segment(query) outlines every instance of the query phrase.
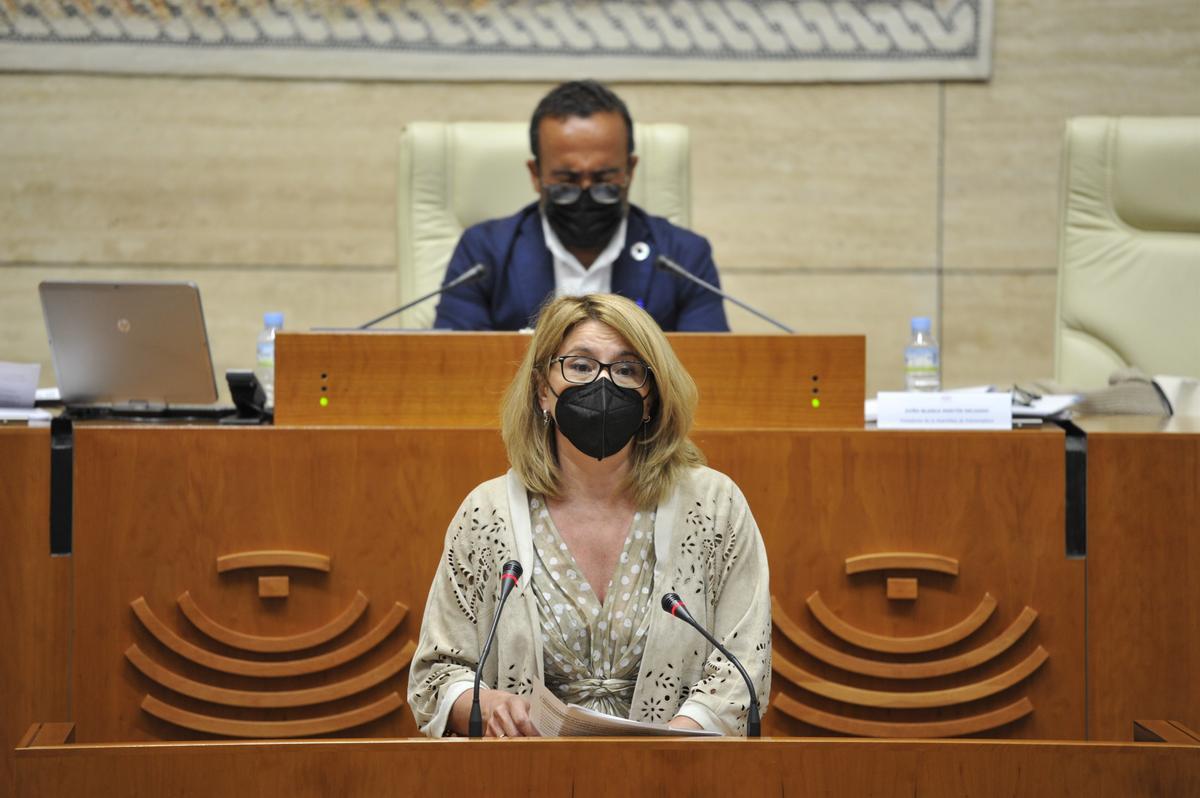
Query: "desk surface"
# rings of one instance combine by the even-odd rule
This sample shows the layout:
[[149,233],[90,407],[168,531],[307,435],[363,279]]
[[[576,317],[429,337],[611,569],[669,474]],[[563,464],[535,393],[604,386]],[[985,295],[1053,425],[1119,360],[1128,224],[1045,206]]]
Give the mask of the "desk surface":
[[1200,434],[1200,417],[1192,416],[1142,416],[1121,415],[1117,416],[1087,416],[1074,419],[1074,423],[1087,433],[1122,434],[1146,434],[1191,435]]
[[921,796],[925,798],[972,796],[1061,796],[1200,795],[1200,748],[1165,744],[981,741],[884,741],[805,739],[657,740],[610,738],[542,740],[403,740],[57,746],[16,751],[18,795],[171,795],[180,797],[242,794],[306,796],[343,795],[422,795],[519,794],[590,796],[733,795],[878,796]]

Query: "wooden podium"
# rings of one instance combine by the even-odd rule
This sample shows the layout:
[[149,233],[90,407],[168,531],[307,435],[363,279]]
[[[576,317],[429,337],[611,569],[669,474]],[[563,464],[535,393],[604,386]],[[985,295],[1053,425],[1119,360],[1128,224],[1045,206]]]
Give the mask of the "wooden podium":
[[[12,742],[38,718],[74,722],[79,743],[194,741],[225,737],[276,739],[286,737],[395,738],[417,734],[411,712],[403,705],[409,664],[447,525],[471,487],[505,471],[504,447],[495,429],[126,427],[84,426],[75,430],[75,541],[70,558],[49,558],[43,525],[31,524],[16,567],[48,576],[14,596],[7,616],[19,621],[27,665],[12,673],[48,673],[64,704],[23,706]],[[1065,558],[1062,545],[1063,443],[1061,430],[933,435],[855,430],[713,430],[695,437],[711,464],[741,485],[760,527],[770,563],[776,627],[771,705],[763,720],[767,735],[809,737],[825,734],[925,737],[977,734],[1028,739],[1077,739],[1085,736],[1084,562]],[[53,644],[40,671],[32,661],[40,618]],[[891,596],[890,581],[910,587],[904,597]],[[923,489],[930,484],[945,486],[932,501]]]
[[[276,343],[275,424],[293,426],[497,427],[501,399],[527,349],[530,335],[516,333],[354,332],[348,333],[280,333]],[[702,391],[696,422],[697,429],[822,429],[862,427],[865,386],[865,338],[861,336],[804,336],[677,333],[668,335],[674,349]]]
[[[764,535],[776,605],[773,688],[764,741],[399,741],[417,730],[401,699],[425,597],[447,522],[467,490],[506,467],[494,409],[525,341],[498,335],[282,335],[279,406],[290,427],[79,425],[74,432],[74,547],[66,557],[49,553],[50,435],[46,429],[0,429],[0,498],[7,556],[0,561],[0,720],[7,739],[0,763],[0,794],[79,794],[362,793],[456,792],[493,786],[499,772],[524,789],[591,794],[729,789],[888,795],[1197,794],[1197,747],[1044,741],[1127,738],[1134,717],[1172,717],[1197,727],[1199,645],[1171,607],[1193,607],[1200,548],[1189,543],[1199,505],[1200,429],[1137,431],[1088,425],[1087,560],[1064,550],[1064,433],[1058,428],[1004,432],[918,433],[861,428],[861,339],[845,339],[836,363],[808,372],[803,352],[815,339],[749,336],[746,356],[712,354],[739,337],[678,345],[685,361],[726,367],[694,366],[704,403],[716,407],[693,436],[712,464],[742,486]],[[491,351],[498,375],[490,399],[477,379],[438,385],[438,368]],[[952,743],[813,739],[822,734],[1005,736]],[[74,723],[78,746],[55,746],[48,726],[14,751],[23,731],[37,719]],[[278,743],[279,737],[306,733],[338,738]],[[811,429],[800,424],[840,418],[843,428]],[[276,742],[216,741],[238,734]],[[628,774],[618,783],[596,774]]]
[[918,796],[925,798],[960,798],[964,796],[1020,796],[1027,798],[1073,796],[1200,795],[1200,747],[1168,744],[976,741],[937,742],[792,739],[734,739],[668,740],[605,738],[541,740],[363,740],[243,743],[238,742],[27,746],[16,750],[17,796],[144,796],[285,795],[291,797],[527,794],[574,797],[691,795]]

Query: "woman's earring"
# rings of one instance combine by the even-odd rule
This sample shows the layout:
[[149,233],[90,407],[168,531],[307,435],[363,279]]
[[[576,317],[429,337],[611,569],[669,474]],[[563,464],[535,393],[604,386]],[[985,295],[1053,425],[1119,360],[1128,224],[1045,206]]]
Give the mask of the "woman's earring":
[[548,409],[543,409],[542,414],[543,423],[544,427],[549,427],[551,419]]

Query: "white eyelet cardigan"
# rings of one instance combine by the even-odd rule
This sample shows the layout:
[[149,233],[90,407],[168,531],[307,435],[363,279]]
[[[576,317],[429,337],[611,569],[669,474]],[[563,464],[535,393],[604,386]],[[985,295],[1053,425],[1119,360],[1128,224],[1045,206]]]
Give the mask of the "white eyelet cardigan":
[[[654,528],[656,562],[651,599],[657,604],[663,592],[679,592],[694,618],[738,657],[755,685],[762,712],[766,710],[771,674],[771,619],[767,559],[759,530],[741,491],[727,476],[704,466],[688,470],[658,509]],[[504,561],[516,559],[530,568],[534,558],[527,492],[513,471],[480,485],[467,496],[447,530],[444,551],[430,590],[416,654],[410,668],[408,699],[422,733],[435,737],[444,735],[451,706],[471,685],[475,668],[499,598],[499,573]],[[681,713],[722,734],[744,734],[749,705],[747,688],[735,668],[698,633],[657,608],[651,621],[632,703],[631,719],[662,723]],[[484,684],[521,695],[531,694],[533,685],[544,681],[541,627],[527,577],[509,597],[483,677]]]

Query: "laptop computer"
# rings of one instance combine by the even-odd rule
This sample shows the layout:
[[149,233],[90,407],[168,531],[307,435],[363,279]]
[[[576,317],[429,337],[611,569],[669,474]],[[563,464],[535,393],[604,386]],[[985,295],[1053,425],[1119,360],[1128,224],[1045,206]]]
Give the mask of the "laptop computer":
[[165,283],[57,282],[40,282],[39,291],[62,403],[75,415],[96,415],[218,415],[230,409],[215,406],[218,396],[198,286],[189,282]]

